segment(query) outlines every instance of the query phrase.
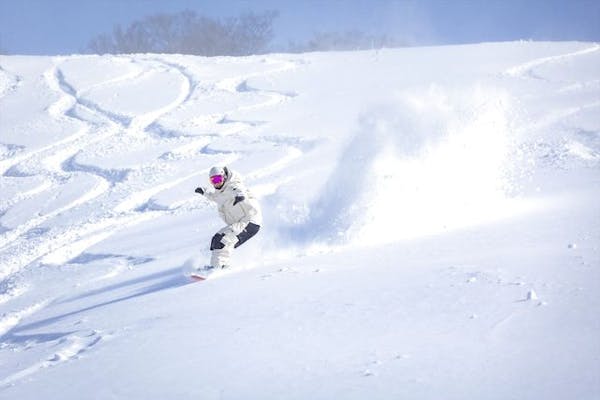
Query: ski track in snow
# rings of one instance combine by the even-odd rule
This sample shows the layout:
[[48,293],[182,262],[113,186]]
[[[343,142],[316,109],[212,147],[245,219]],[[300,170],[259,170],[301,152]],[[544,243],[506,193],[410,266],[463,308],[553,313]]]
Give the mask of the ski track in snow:
[[0,387],[4,387],[9,386],[20,380],[24,379],[44,369],[51,368],[66,362],[72,361],[82,357],[85,352],[90,350],[105,338],[100,332],[93,331],[71,333],[56,340],[58,349],[50,354],[44,359],[40,360],[29,366],[0,380]]
[[48,301],[43,301],[28,307],[22,310],[10,312],[5,314],[0,317],[0,338],[4,335],[17,325],[19,324],[22,319],[34,313],[48,304]]
[[503,73],[508,76],[520,78],[545,79],[536,73],[535,72],[535,68],[550,63],[557,63],[572,58],[593,53],[600,50],[600,45],[594,44],[593,46],[577,51],[559,55],[539,58],[510,68]]

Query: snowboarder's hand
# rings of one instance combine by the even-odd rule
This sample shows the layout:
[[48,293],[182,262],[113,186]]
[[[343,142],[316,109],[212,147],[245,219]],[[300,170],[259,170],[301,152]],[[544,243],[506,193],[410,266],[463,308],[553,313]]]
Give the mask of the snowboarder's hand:
[[237,197],[236,195],[233,205],[235,206],[236,204],[245,200],[245,197],[242,195],[238,195]]
[[205,191],[205,189],[201,187],[197,187],[195,190],[195,194],[196,193],[203,195],[204,195]]

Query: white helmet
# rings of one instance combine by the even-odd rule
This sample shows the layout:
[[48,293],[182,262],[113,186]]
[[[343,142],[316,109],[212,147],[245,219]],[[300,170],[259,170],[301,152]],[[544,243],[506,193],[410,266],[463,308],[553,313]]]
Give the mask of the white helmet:
[[[227,180],[229,176],[229,172],[226,166],[220,167],[222,166],[213,166],[210,170],[209,175],[209,179],[213,185],[221,185]],[[221,186],[217,186],[215,187],[219,187]]]
[[215,176],[221,176],[225,177],[226,175],[226,168],[219,166],[213,166],[210,170],[209,174],[209,178]]

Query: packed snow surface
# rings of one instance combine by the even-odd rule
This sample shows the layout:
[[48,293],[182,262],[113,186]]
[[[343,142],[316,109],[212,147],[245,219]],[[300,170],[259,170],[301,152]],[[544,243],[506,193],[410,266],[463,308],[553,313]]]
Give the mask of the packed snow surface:
[[[592,43],[503,43],[338,53],[278,54],[239,58],[144,54],[140,55],[44,57],[2,56],[0,64],[0,399],[600,399],[600,45]],[[208,185],[207,172],[213,164],[226,164],[240,172],[261,202],[265,219],[260,234],[235,252],[231,273],[196,284],[184,276],[185,265],[208,262],[210,238],[222,225],[213,206],[193,189]]]

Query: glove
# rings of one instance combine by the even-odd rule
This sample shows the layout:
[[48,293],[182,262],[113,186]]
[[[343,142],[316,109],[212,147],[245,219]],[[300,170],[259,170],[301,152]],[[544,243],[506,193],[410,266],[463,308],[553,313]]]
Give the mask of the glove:
[[198,187],[195,189],[195,193],[197,193],[203,195],[204,195],[205,191],[204,188],[200,187]]
[[233,205],[235,206],[236,204],[245,200],[245,197],[242,195],[238,195],[237,197],[236,195]]

